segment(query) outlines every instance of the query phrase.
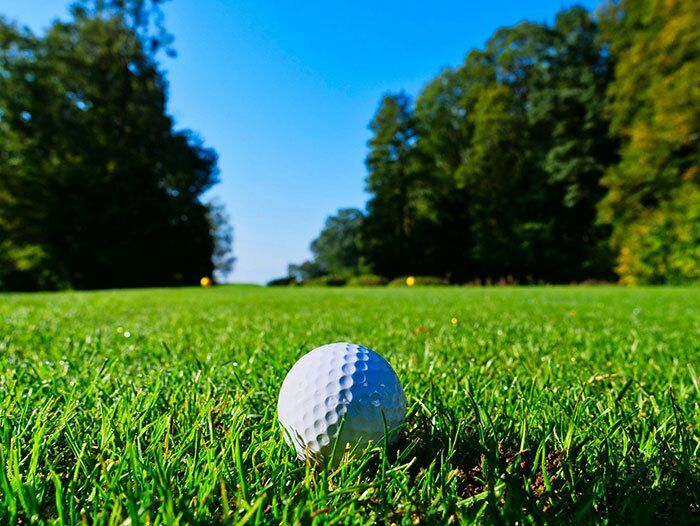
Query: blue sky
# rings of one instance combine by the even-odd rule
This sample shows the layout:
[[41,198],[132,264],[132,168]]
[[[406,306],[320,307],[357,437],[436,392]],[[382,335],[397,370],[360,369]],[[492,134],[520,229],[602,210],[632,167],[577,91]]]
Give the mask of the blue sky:
[[[459,65],[470,48],[481,47],[496,28],[524,20],[551,21],[559,10],[578,3],[592,9],[598,1],[567,2],[562,0],[376,1],[312,1],[302,2],[215,0],[173,0],[165,5],[166,25],[174,35],[178,58],[163,60],[170,84],[169,108],[179,127],[194,129],[220,154],[221,183],[205,197],[223,200],[234,225],[234,251],[238,260],[231,281],[260,283],[285,274],[288,262],[299,262],[309,257],[308,244],[318,234],[326,217],[342,207],[364,207],[368,195],[364,192],[366,143],[369,138],[367,126],[383,93],[403,89],[414,95],[442,68]],[[0,13],[41,33],[53,19],[67,15],[65,0],[0,0]]]

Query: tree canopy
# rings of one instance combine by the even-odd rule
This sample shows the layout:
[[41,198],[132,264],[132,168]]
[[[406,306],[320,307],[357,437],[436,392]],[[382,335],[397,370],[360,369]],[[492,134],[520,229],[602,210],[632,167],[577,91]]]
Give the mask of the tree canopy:
[[603,193],[599,178],[614,155],[614,142],[606,133],[608,124],[603,111],[612,62],[600,48],[597,25],[585,10],[576,7],[559,15],[553,26],[525,23],[496,32],[483,49],[471,51],[461,67],[444,71],[419,94],[413,108],[405,95],[385,97],[370,127],[374,134],[369,143],[367,188],[370,193],[365,235],[367,259],[374,270],[390,277],[411,274],[449,275],[453,280],[494,279],[509,276],[522,280],[566,281],[610,277],[609,255],[605,246],[607,231],[596,223],[596,206]]
[[315,260],[325,272],[332,274],[351,274],[362,267],[360,236],[364,220],[364,215],[359,209],[340,209],[335,216],[329,216],[318,238],[311,243],[311,251]]
[[153,13],[144,2],[95,2],[83,2],[74,7],[70,21],[56,21],[44,36],[38,36],[5,21],[0,21],[0,287],[13,289],[117,287],[195,283],[215,270],[211,259],[216,255],[224,268],[231,265],[230,258],[223,257],[230,247],[231,238],[221,210],[202,203],[201,195],[218,182],[217,156],[194,132],[176,129],[167,111],[167,82],[154,56],[167,41],[161,30],[159,39],[144,32],[153,25],[143,19]]
[[611,132],[621,140],[621,162],[608,166],[603,182],[608,190],[601,204],[602,218],[613,226],[612,243],[619,255],[617,270],[623,281],[629,283],[678,283],[700,280],[700,3],[696,1],[625,0],[607,6],[603,15],[605,38],[610,44],[610,52],[617,57],[614,80],[609,86],[609,110],[612,117]]
[[580,6],[560,12],[552,25],[526,22],[496,31],[483,48],[470,51],[461,67],[446,69],[429,82],[413,101],[406,93],[385,94],[371,123],[366,187],[370,196],[358,246],[366,269],[390,278],[414,274],[444,276],[455,282],[507,279],[522,282],[564,282],[615,279],[615,272],[624,283],[679,283],[700,281],[700,113],[700,11],[696,1],[625,0],[604,4],[597,18]]

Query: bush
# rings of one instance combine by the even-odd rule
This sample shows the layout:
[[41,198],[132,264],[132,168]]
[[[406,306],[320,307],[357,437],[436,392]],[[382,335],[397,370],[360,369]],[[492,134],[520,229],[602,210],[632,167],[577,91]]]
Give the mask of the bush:
[[272,280],[267,283],[267,286],[287,286],[296,285],[296,280],[292,277],[287,277],[277,278]]
[[410,286],[440,286],[447,285],[448,281],[444,278],[433,276],[404,276],[391,280],[387,285],[391,287],[403,287],[408,286],[407,282],[409,278],[413,278],[413,284]]
[[350,278],[347,283],[348,286],[357,287],[362,287],[383,286],[387,284],[386,278],[377,275],[373,275],[368,275],[355,276]]
[[302,283],[305,286],[321,286],[334,287],[345,286],[348,280],[347,276],[335,275],[327,275],[307,280]]

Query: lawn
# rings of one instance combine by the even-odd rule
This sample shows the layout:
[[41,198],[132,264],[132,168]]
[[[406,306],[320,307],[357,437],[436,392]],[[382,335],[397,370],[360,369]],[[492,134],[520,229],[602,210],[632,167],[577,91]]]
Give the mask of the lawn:
[[[700,523],[700,289],[665,288],[627,289],[610,287],[345,289],[228,286],[209,289],[143,290],[0,296],[0,524],[27,523],[149,524],[274,523],[328,524],[577,523]],[[349,340],[375,349],[390,361],[401,379],[408,399],[407,425],[396,448],[371,450],[334,469],[314,469],[297,460],[283,439],[276,420],[276,398],[285,373],[302,354],[323,343]]]

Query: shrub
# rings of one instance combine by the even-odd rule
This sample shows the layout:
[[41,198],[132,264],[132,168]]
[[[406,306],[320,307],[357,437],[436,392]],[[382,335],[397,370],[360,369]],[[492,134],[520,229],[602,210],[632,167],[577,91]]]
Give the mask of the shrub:
[[348,278],[346,276],[338,275],[327,275],[319,277],[310,279],[303,282],[303,286],[323,286],[332,287],[345,286],[347,282]]
[[438,286],[447,285],[448,283],[447,279],[435,276],[402,276],[389,281],[388,286],[393,287],[403,287],[407,286],[407,280],[411,277],[413,278],[411,286]]
[[387,284],[386,278],[377,275],[373,275],[368,275],[355,276],[350,278],[347,283],[348,286],[359,287],[363,287],[382,286]]
[[292,277],[287,277],[277,278],[272,280],[267,283],[267,286],[287,286],[294,285],[296,284],[296,280]]

